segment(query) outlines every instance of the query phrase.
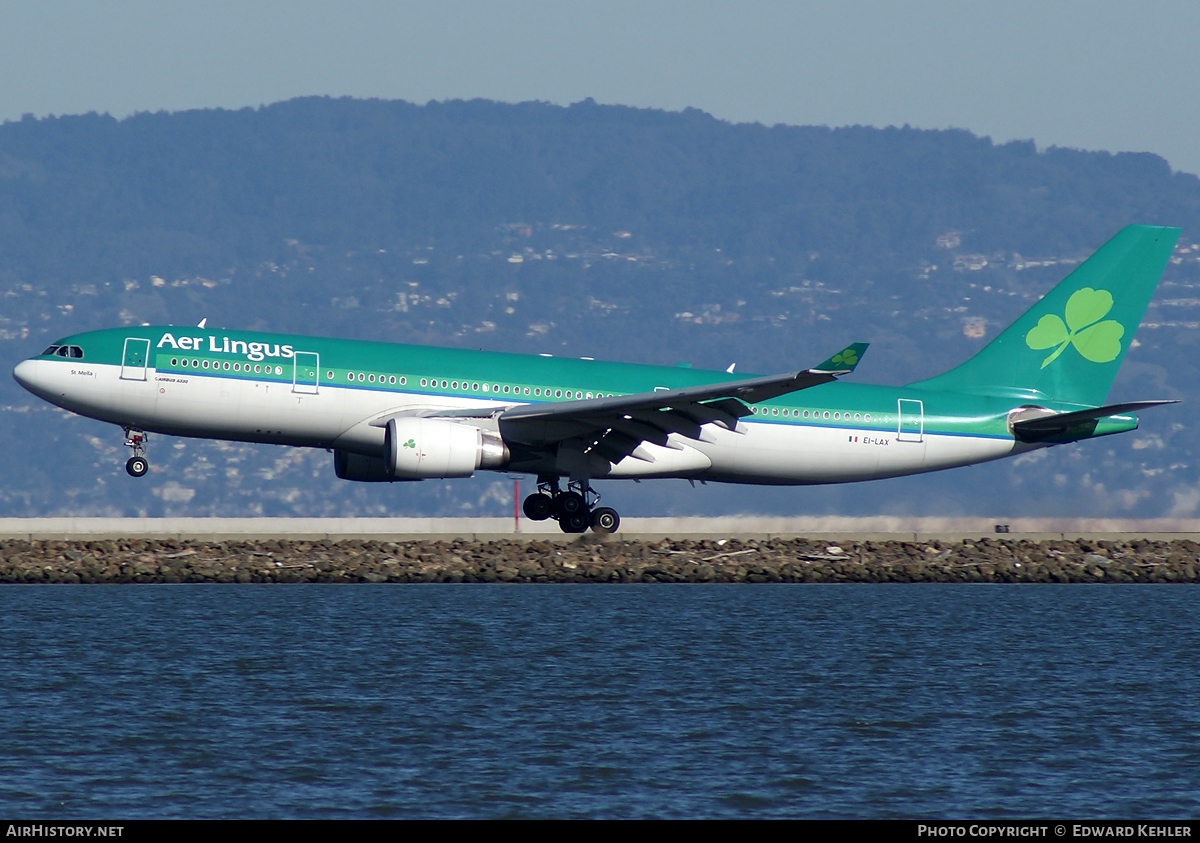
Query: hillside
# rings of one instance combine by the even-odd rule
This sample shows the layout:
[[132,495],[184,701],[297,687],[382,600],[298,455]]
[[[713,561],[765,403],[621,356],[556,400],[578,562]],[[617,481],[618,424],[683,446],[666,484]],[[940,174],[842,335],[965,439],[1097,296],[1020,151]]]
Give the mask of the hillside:
[[[812,363],[851,339],[873,343],[855,379],[898,384],[935,374],[970,355],[1109,236],[1129,222],[1181,225],[1185,234],[1121,374],[1112,399],[1190,398],[1200,381],[1192,355],[1200,314],[1200,181],[1152,155],[1036,149],[1031,142],[997,145],[964,131],[733,125],[694,110],[676,113],[579,103],[569,107],[475,101],[426,104],[308,97],[252,110],[141,114],[120,121],[94,114],[0,124],[0,344],[7,367],[73,331],[148,321],[212,325],[624,360],[774,372]],[[502,514],[510,508],[511,481],[501,477],[385,488],[337,482],[327,453],[157,438],[150,445],[154,471],[140,483],[124,475],[120,431],[43,406],[6,378],[0,386],[7,481],[0,490],[0,514]],[[600,485],[608,500],[630,514],[730,512],[1156,516],[1194,514],[1200,502],[1194,425],[1187,404],[1146,414],[1138,433],[949,473],[863,485],[787,490],[691,488],[681,481]]]

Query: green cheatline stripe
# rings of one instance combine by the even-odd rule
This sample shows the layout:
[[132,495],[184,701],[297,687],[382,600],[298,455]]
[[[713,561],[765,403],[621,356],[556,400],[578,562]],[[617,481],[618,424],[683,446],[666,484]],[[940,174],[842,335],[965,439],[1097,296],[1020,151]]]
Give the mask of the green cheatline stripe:
[[[224,340],[291,345],[300,356],[302,373],[306,354],[317,354],[321,363],[337,361],[338,367],[321,366],[319,385],[441,397],[526,402],[556,402],[588,394],[623,395],[752,377],[748,372],[735,375],[714,371],[437,348],[385,343],[220,331],[217,345]],[[814,387],[757,405],[761,412],[746,419],[754,422],[862,429],[887,433],[897,430],[896,401],[900,399],[923,400],[925,432],[931,434],[1009,438],[1005,415],[1014,405],[1010,399],[917,388],[902,388],[839,382]],[[151,356],[161,373],[187,377],[223,377],[283,384],[293,384],[296,364],[292,358],[275,357],[257,363],[239,355],[220,352],[188,353],[188,360],[220,362],[221,370],[172,366],[170,359],[182,360],[182,351],[156,347],[166,330],[181,334],[189,329],[161,328],[110,329],[65,338],[58,343],[82,345],[87,353],[83,364],[102,362],[120,367],[124,341],[128,336],[151,339]],[[872,422],[803,417],[803,411],[872,413]],[[481,385],[479,391],[449,388],[455,381]],[[397,378],[397,383],[378,384],[379,374]],[[254,372],[253,365],[269,365],[272,373]],[[781,411],[779,416],[764,415],[762,409]],[[487,394],[481,389],[485,380],[490,385]],[[491,387],[502,386],[498,395]],[[71,361],[49,358],[65,364]]]
[[[421,378],[414,374],[383,374],[378,366],[371,374],[340,368],[322,367],[320,387],[439,397],[452,399],[519,400],[525,403],[553,403],[588,396],[587,390],[561,386],[550,387],[502,384],[499,394],[491,390],[498,384],[490,382],[486,393],[482,391],[483,383],[479,381],[457,381],[451,378],[426,379],[426,386],[421,386]],[[853,419],[855,401],[836,402],[835,409],[795,400],[809,393],[814,398],[815,388],[758,405],[758,412],[745,418],[749,422],[823,429],[830,428],[884,434],[895,432],[899,420],[893,411],[856,409],[863,418]],[[293,383],[293,364],[290,360],[285,364],[271,363],[271,374],[252,372],[255,365],[239,361],[217,360],[222,368],[218,370],[178,366],[181,357],[159,354],[158,371],[174,375],[229,378],[239,380],[264,380],[274,383]],[[927,416],[923,431],[930,435],[975,436],[985,438],[1011,438],[1003,417],[985,420],[932,419]],[[890,389],[882,398],[893,404],[895,399]],[[841,392],[854,389],[855,385],[843,385]],[[825,392],[827,398],[841,397],[837,393]],[[452,389],[453,384],[466,385],[466,389]],[[879,407],[881,400],[874,400],[868,406]],[[564,394],[560,396],[546,393],[552,389]],[[204,360],[200,355],[187,359]],[[527,397],[523,392],[527,387],[531,391]],[[440,385],[443,381],[448,385],[444,390]],[[503,393],[504,385],[511,390]]]

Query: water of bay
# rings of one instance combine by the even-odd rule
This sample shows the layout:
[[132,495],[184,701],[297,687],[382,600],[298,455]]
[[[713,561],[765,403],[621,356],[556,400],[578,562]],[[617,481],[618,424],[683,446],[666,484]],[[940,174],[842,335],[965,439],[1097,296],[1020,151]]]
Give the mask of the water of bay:
[[7,586],[0,589],[0,715],[0,813],[15,818],[529,817],[1194,818],[1200,809],[1200,590],[1189,586],[873,585],[430,585],[328,586],[151,585],[145,586]]

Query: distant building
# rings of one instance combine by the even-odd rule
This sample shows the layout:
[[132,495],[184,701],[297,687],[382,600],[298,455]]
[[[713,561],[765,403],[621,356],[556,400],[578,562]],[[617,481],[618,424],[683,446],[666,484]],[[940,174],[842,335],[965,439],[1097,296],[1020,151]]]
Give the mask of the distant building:
[[964,318],[963,334],[970,338],[983,338],[986,334],[986,325],[987,321],[984,317],[978,316],[969,316]]

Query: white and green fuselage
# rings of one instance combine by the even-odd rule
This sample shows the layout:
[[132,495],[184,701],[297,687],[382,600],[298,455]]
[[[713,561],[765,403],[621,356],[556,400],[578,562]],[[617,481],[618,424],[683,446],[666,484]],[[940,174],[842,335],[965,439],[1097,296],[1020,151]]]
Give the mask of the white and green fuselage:
[[[307,337],[165,327],[109,330],[68,337],[58,344],[85,349],[83,359],[43,356],[30,361],[39,396],[81,415],[162,434],[333,449],[383,458],[386,428],[371,423],[397,411],[436,412],[621,396],[741,379],[725,372]],[[835,381],[756,404],[734,432],[714,425],[700,441],[671,434],[673,448],[652,463],[626,457],[602,477],[684,477],[746,483],[807,484],[869,480],[977,463],[1036,447],[1016,440],[1007,423],[1013,400],[918,389],[855,384]],[[1131,417],[1106,423],[1103,433],[1136,427]]]
[[[339,476],[366,481],[461,475],[488,469],[576,479],[675,477],[755,484],[819,484],[893,477],[993,460],[1038,447],[1132,430],[1136,417],[1100,408],[1178,234],[1178,230],[1130,225],[971,360],[944,375],[902,388],[837,382],[825,367],[806,371],[773,392],[754,391],[755,378],[716,371],[298,336],[167,326],[102,330],[69,337],[18,366],[15,377],[36,395],[73,412],[133,429],[171,435],[326,448],[336,452]],[[1050,416],[1066,419],[1056,430],[1045,427]]]

